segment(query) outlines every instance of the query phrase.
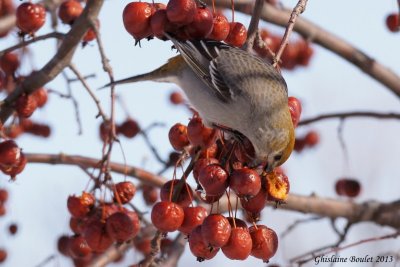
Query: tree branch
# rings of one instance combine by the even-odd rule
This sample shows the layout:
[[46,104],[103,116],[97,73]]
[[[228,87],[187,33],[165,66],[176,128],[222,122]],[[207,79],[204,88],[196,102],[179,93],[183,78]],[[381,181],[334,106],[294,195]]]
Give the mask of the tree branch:
[[263,8],[265,0],[256,0],[253,10],[253,14],[252,14],[250,23],[248,29],[248,34],[246,42],[244,46],[244,50],[250,51],[253,49],[253,45],[255,40],[256,37],[257,39],[258,26],[261,14],[261,12]]
[[52,38],[60,39],[61,40],[65,35],[65,34],[58,32],[51,32],[51,33],[39,36],[26,41],[25,40],[13,46],[7,48],[1,51],[0,52],[0,57],[5,54],[9,52],[13,51],[20,48],[28,46],[30,44],[34,43],[38,41],[44,40]]
[[301,126],[307,125],[316,122],[328,119],[336,119],[357,118],[366,118],[387,119],[400,119],[400,114],[398,113],[382,113],[363,111],[356,111],[358,112],[353,112],[333,113],[320,115],[312,118],[306,119],[301,120],[298,125]]
[[291,33],[292,32],[295,25],[296,20],[299,15],[300,14],[304,12],[307,2],[307,0],[299,0],[292,12],[283,37],[281,41],[281,43],[279,49],[274,58],[274,64],[273,62],[274,67],[277,67],[277,65],[280,61],[280,59],[284,51],[284,50],[289,42],[289,38]]

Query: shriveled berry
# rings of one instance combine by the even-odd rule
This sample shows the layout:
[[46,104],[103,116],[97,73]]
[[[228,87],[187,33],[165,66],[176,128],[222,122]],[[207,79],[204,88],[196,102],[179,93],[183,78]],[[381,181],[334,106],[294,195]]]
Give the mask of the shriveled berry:
[[244,209],[249,212],[253,213],[257,213],[261,212],[264,208],[267,202],[267,197],[268,195],[265,189],[261,187],[260,191],[254,197],[250,198],[240,198],[240,202],[243,208]]
[[183,96],[180,92],[175,91],[170,94],[170,102],[175,105],[178,105],[184,103],[185,100]]
[[151,214],[151,218],[152,222],[157,229],[163,232],[172,232],[178,229],[181,225],[183,221],[184,217],[184,213],[182,207],[175,203],[167,201],[162,201],[157,203],[153,206]]
[[219,214],[211,214],[204,219],[202,226],[202,235],[205,243],[210,246],[218,248],[224,246],[228,242],[231,232],[231,227],[229,222],[223,215]]
[[235,192],[237,196],[242,197],[252,197],[256,195],[260,191],[261,187],[261,179],[256,171],[246,167],[244,168],[235,170],[231,173],[229,187]]
[[193,0],[170,0],[167,5],[167,16],[169,20],[170,21],[181,26],[186,25],[192,22],[196,13],[196,2]]
[[14,223],[10,224],[8,228],[9,232],[11,235],[15,235],[17,233],[18,229],[18,225]]
[[133,183],[129,181],[124,181],[126,182],[122,182],[115,184],[115,190],[114,195],[115,193],[119,196],[114,196],[114,201],[116,202],[120,201],[123,204],[125,204],[129,202],[134,196],[136,192],[136,188],[134,184]]
[[278,246],[278,238],[275,231],[263,225],[257,225],[257,227],[253,226],[252,225],[249,229],[252,241],[252,248],[251,255],[257,258],[261,259],[266,262],[272,257],[274,256],[277,250]]
[[320,139],[319,136],[318,132],[312,130],[308,132],[304,138],[305,142],[308,146],[312,147],[318,144]]
[[122,134],[128,138],[132,138],[136,136],[140,131],[141,130],[139,125],[136,120],[130,119],[126,119],[118,128],[118,132]]
[[88,222],[88,221],[87,217],[81,218],[71,217],[69,223],[70,229],[76,234],[82,234],[85,229],[86,225]]
[[46,15],[46,11],[44,7],[40,4],[34,4],[29,2],[25,2],[18,6],[16,13],[16,24],[23,34],[32,34],[39,30],[43,26],[45,22]]
[[210,164],[203,168],[200,172],[198,180],[204,191],[208,196],[218,196],[224,193],[228,185],[228,174],[220,165],[216,164]]
[[202,224],[204,220],[207,216],[208,215],[207,211],[204,207],[200,206],[195,206],[197,207],[185,207],[184,210],[184,219],[182,225],[177,229],[181,232],[187,235],[197,226]]
[[7,140],[0,143],[0,166],[5,167],[11,167],[16,165],[19,163],[21,155],[21,150],[15,142],[15,141],[11,140]]
[[66,235],[63,235],[59,237],[57,243],[57,248],[60,253],[68,257],[71,256],[71,253],[69,249],[69,245],[70,237]]
[[247,32],[246,28],[242,23],[238,22],[232,22],[228,25],[230,25],[230,29],[229,34],[225,40],[225,42],[233,46],[240,47],[244,44],[247,38]]
[[19,116],[26,118],[30,117],[36,109],[38,106],[36,99],[33,95],[29,95],[23,94],[25,95],[21,95],[17,100],[15,106],[17,112]]
[[83,8],[79,1],[73,0],[66,0],[61,4],[59,8],[58,15],[60,19],[63,23],[72,25],[75,20],[80,16],[83,10]]
[[187,127],[184,125],[180,123],[176,123],[175,125],[171,127],[168,135],[169,139],[170,142],[173,148],[178,151],[182,151],[185,147],[189,145],[189,141],[187,133]]
[[123,15],[123,20],[124,26],[128,33],[132,35],[137,42],[141,39],[149,37],[152,33],[150,25],[150,18],[153,12],[152,6],[148,3],[142,2],[131,2],[124,8]]
[[35,99],[37,104],[37,107],[41,108],[42,107],[46,104],[48,99],[48,95],[47,90],[43,88],[40,88],[36,90],[31,94]]
[[222,251],[227,258],[235,260],[245,260],[250,254],[252,250],[252,240],[249,232],[247,229],[239,228],[233,228],[231,231],[231,235],[230,235],[228,243],[226,245],[222,247]]
[[209,128],[204,125],[201,118],[197,117],[193,117],[190,121],[187,128],[188,138],[191,144],[195,146],[207,147],[208,146],[213,143],[214,131],[212,128]]
[[394,13],[389,15],[388,15],[386,19],[386,25],[388,29],[392,32],[398,32],[400,29],[400,24],[399,15],[398,13]]
[[147,205],[151,205],[155,203],[158,199],[159,192],[158,192],[157,188],[156,188],[152,186],[146,185],[142,185],[143,197]]
[[92,250],[94,252],[99,253],[103,252],[113,244],[113,240],[108,234],[106,230],[105,224],[99,221],[92,221],[91,223],[87,225],[83,235],[88,245]]
[[288,103],[289,109],[294,127],[297,127],[300,117],[302,110],[301,102],[296,98],[294,97],[288,97]]
[[3,71],[7,74],[9,75],[13,75],[20,65],[20,62],[17,54],[9,52],[0,57],[0,66]]
[[[178,204],[182,207],[186,207],[190,205],[192,203],[193,193],[193,192],[189,185],[188,185],[185,181],[180,189],[178,200],[172,202],[174,202]],[[161,187],[160,194],[160,199],[163,201],[170,201],[170,194],[172,198],[177,190],[178,190],[177,185],[180,181],[175,179],[176,180],[171,180],[167,182]],[[174,192],[171,192],[171,188],[172,190]]]
[[139,219],[136,213],[132,211],[126,211],[122,212],[117,212],[108,217],[106,221],[106,229],[109,236],[118,242],[124,242],[135,237],[138,233],[140,229]]
[[14,179],[15,176],[23,171],[26,165],[27,161],[27,159],[24,153],[22,151],[20,154],[20,157],[18,161],[15,165],[6,167],[1,165],[0,166],[1,171],[5,174],[8,175],[9,175]]
[[247,225],[243,220],[236,218],[231,217],[227,217],[227,221],[228,220],[230,224],[232,229],[235,228],[240,228],[244,229],[248,231],[248,229]]
[[69,243],[69,248],[71,253],[74,258],[82,258],[91,254],[92,250],[91,249],[88,245],[86,241],[82,236],[78,235],[70,238]]
[[338,180],[337,179],[335,186],[336,193],[341,196],[354,197],[358,196],[359,195],[361,190],[361,186],[360,182],[354,179],[350,178],[342,178]]
[[197,7],[196,12],[193,18],[193,21],[185,27],[185,29],[188,35],[192,38],[196,39],[200,39],[204,38],[210,34],[212,30],[213,26],[213,16],[211,10],[206,7]]
[[216,14],[213,19],[213,27],[211,32],[208,36],[208,38],[218,41],[222,41],[226,39],[229,35],[230,27],[229,23],[226,17],[222,14]]
[[198,182],[198,178],[201,171],[203,169],[208,165],[213,164],[218,164],[219,162],[220,161],[215,158],[210,157],[208,158],[202,158],[196,161],[196,162],[193,168],[193,176],[196,181],[197,182]]
[[204,242],[202,232],[202,225],[199,225],[194,228],[192,232],[190,233],[188,242],[189,244],[190,250],[194,256],[196,256],[198,261],[200,262],[206,260],[212,259],[218,253],[219,249],[220,248],[214,248],[210,249],[209,245]]
[[94,205],[95,203],[95,199],[93,195],[89,193],[85,192],[83,192],[81,196],[69,196],[67,201],[67,205],[68,209],[72,216],[79,218],[81,218],[87,215]]

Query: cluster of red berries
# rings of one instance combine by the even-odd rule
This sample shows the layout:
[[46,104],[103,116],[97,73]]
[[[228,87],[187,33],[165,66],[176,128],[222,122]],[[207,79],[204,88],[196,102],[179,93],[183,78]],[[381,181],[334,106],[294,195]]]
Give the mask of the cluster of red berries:
[[[141,129],[137,121],[131,118],[127,118],[126,120],[119,125],[116,125],[116,135],[121,134],[126,137],[129,138],[134,138],[141,130]],[[107,121],[103,121],[100,125],[99,127],[100,139],[104,142],[108,140],[110,135],[111,126],[111,122]]]
[[[267,261],[275,254],[278,244],[277,234],[271,229],[265,226],[255,224],[268,201],[283,202],[287,197],[290,187],[288,177],[278,168],[269,174],[257,169],[247,168],[249,157],[255,151],[249,141],[239,144],[231,140],[224,140],[219,131],[205,126],[196,114],[190,121],[187,126],[179,123],[172,126],[169,132],[169,140],[174,149],[178,151],[185,151],[197,156],[193,166],[193,176],[197,185],[196,198],[201,202],[208,204],[213,204],[226,194],[228,199],[228,209],[231,216],[227,218],[218,213],[208,214],[206,209],[201,206],[191,206],[194,193],[186,181],[174,179],[164,184],[160,192],[160,201],[152,207],[151,218],[154,225],[160,232],[172,232],[177,230],[189,236],[189,244],[191,252],[196,256],[199,261],[210,259],[216,255],[220,248],[228,259],[244,260],[250,255]],[[232,207],[230,200],[231,190],[237,196],[245,213],[250,219],[254,226],[248,228],[245,222],[233,216]],[[301,111],[301,103],[295,98],[291,97],[288,103],[294,125],[297,125]]]
[[[289,42],[284,51],[281,58],[281,62],[280,66],[285,69],[292,70],[299,66],[308,66],[310,61],[313,54],[313,49],[310,44],[302,39],[297,39],[299,40]],[[276,52],[279,48],[281,43],[282,37],[271,33],[264,29],[260,30],[260,38],[264,41],[265,45],[264,47],[260,47],[258,42],[255,42],[253,47],[259,56],[273,60],[273,56],[270,51]]]
[[389,30],[389,31],[394,32],[399,32],[400,30],[400,24],[399,13],[391,13],[393,14],[389,14],[386,18],[386,25]]
[[15,179],[15,176],[23,171],[27,162],[27,160],[23,152],[13,140],[7,140],[0,143],[0,169],[4,174],[8,175],[13,179]]
[[37,108],[41,108],[47,103],[48,97],[47,90],[43,88],[40,88],[32,92],[31,94],[24,94],[19,97],[16,101],[15,106],[16,111],[19,116],[23,118],[29,118],[34,112]]
[[360,193],[361,189],[361,185],[359,181],[355,179],[349,178],[341,178],[336,181],[335,185],[335,189],[336,193],[340,196],[344,196],[352,198],[357,197]]
[[131,201],[136,192],[136,188],[133,183],[127,181],[115,184],[113,191],[113,202],[109,203],[100,203],[96,202],[94,195],[90,193],[84,192],[79,196],[70,196],[67,202],[67,206],[71,216],[70,223],[70,227],[74,234],[73,236],[64,236],[59,239],[58,246],[61,253],[73,259],[75,263],[83,264],[89,262],[95,254],[103,252],[114,243],[122,243],[132,239],[139,233],[140,227],[140,221],[136,212],[121,206]]
[[295,151],[299,152],[303,151],[303,149],[307,148],[311,148],[316,146],[319,143],[320,139],[318,132],[314,131],[316,130],[311,130],[303,137],[296,137],[294,149]]
[[222,14],[211,10],[202,4],[197,4],[196,0],[169,0],[166,6],[160,3],[132,2],[125,7],[123,14],[123,20],[125,28],[135,39],[137,43],[144,38],[151,38],[154,36],[160,39],[165,39],[165,33],[173,34],[177,38],[181,40],[196,39],[211,39],[219,41],[223,41],[234,46],[242,46],[246,40],[247,36],[247,31],[243,24],[236,22],[228,22],[227,18]]
[[18,124],[12,124],[8,126],[4,127],[4,133],[10,138],[14,139],[25,133],[30,134],[37,136],[46,138],[50,136],[51,132],[51,128],[46,124],[36,122],[29,119],[20,119]]

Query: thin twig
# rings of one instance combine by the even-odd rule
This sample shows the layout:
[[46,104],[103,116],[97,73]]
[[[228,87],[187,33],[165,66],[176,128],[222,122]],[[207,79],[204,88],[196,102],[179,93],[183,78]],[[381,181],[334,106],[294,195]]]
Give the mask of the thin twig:
[[1,51],[0,52],[0,56],[1,56],[9,52],[11,52],[17,49],[28,46],[29,45],[38,41],[49,39],[51,38],[62,39],[65,37],[65,34],[58,32],[51,32],[51,33],[35,37],[29,40],[25,41],[25,40],[13,46],[7,48]]
[[35,266],[38,267],[43,267],[47,265],[49,263],[57,258],[57,255],[50,255],[37,265]]
[[244,45],[243,49],[249,52],[253,49],[253,46],[255,39],[258,35],[258,26],[261,14],[264,4],[265,0],[256,0],[253,10],[253,14],[252,14],[250,23],[248,29],[248,34],[246,42]]
[[308,0],[299,0],[292,12],[287,26],[278,51],[274,59],[274,64],[273,62],[274,67],[277,67],[277,65],[280,61],[280,59],[289,41],[289,39],[290,35],[293,30],[296,20],[299,15],[304,12]]
[[73,104],[75,112],[75,116],[78,126],[78,135],[80,135],[83,133],[83,129],[81,120],[80,116],[79,107],[78,101],[76,99],[73,95],[71,85],[69,81],[69,79],[64,70],[62,73],[66,81],[67,88],[68,94],[66,95],[61,94],[56,91],[52,90],[51,92],[58,94],[61,97],[67,98],[71,100]]
[[292,224],[291,224],[281,233],[281,237],[283,238],[292,231],[298,226],[301,224],[320,220],[325,218],[318,216],[313,216],[313,217],[302,219],[295,220]]
[[70,63],[69,66],[69,67],[71,70],[76,76],[80,81],[95,103],[97,107],[98,111],[98,115],[95,117],[100,116],[101,116],[105,122],[109,120],[102,107],[100,101],[91,89],[86,81],[74,65],[75,64]]
[[140,264],[141,267],[147,267],[151,266],[154,261],[155,261],[156,257],[160,251],[160,248],[161,240],[163,236],[161,232],[159,231],[158,230],[151,241],[151,251],[146,257]]
[[398,113],[383,113],[364,111],[358,111],[356,112],[351,112],[333,113],[320,115],[312,118],[306,119],[301,120],[298,125],[301,126],[310,124],[316,122],[328,119],[336,119],[359,118],[366,118],[387,119],[400,119],[400,114]]

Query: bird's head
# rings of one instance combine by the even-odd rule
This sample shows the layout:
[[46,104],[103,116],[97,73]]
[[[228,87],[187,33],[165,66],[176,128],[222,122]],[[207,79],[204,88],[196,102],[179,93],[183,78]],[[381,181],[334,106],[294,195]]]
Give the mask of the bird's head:
[[279,122],[266,130],[264,129],[260,135],[249,138],[253,145],[255,153],[254,161],[254,165],[265,164],[265,170],[268,172],[281,165],[288,159],[292,152],[294,147],[295,139],[294,129],[291,118],[289,113],[288,116],[284,116]]

